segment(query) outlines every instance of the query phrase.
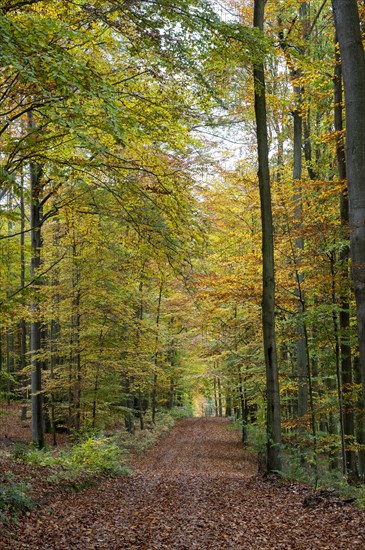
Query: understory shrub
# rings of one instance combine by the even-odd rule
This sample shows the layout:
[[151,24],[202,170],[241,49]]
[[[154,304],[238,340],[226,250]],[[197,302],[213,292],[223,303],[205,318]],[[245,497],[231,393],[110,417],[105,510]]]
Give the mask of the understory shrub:
[[[317,452],[311,447],[303,448],[288,444],[282,444],[282,471],[278,472],[284,480],[294,480],[322,491],[326,491],[331,494],[337,495],[339,498],[354,500],[359,507],[365,509],[365,484],[359,483],[356,485],[349,483],[339,468],[331,468],[328,456]],[[264,428],[257,425],[252,424],[248,426],[248,438],[246,444],[249,451],[255,452],[258,458],[266,452],[266,436]],[[238,427],[237,421],[232,424]]]
[[30,486],[23,482],[15,482],[13,474],[7,471],[0,474],[0,522],[7,523],[10,521],[17,521],[18,516],[26,511],[30,510],[33,506],[33,502],[28,493],[30,490]]
[[126,457],[129,451],[139,453],[144,451],[155,444],[161,437],[169,432],[177,420],[191,415],[189,410],[177,408],[167,412],[159,412],[156,416],[156,421],[153,425],[150,418],[146,418],[146,429],[137,431],[132,435],[123,429],[108,437],[103,434],[97,434],[84,431],[74,438],[70,448],[53,450],[46,448],[40,450],[32,445],[19,444],[14,449],[13,453],[15,458],[32,465],[47,467],[51,470],[47,480],[55,482],[67,481],[74,485],[87,483],[87,480],[98,475],[121,475],[126,474],[130,471],[126,465]]
[[191,417],[193,416],[193,409],[191,404],[189,403],[188,405],[180,406],[173,407],[173,408],[168,410],[165,414],[172,416],[175,420],[178,420]]
[[131,452],[141,453],[156,444],[156,442],[170,431],[178,419],[181,419],[190,416],[187,412],[177,408],[166,412],[159,412],[156,414],[155,423],[153,424],[151,419],[148,415],[145,420],[146,429],[136,431],[133,435],[121,430],[114,434],[112,438],[118,446],[120,446]]
[[110,438],[103,437],[95,438],[90,437],[67,449],[55,452],[47,448],[40,450],[31,445],[18,458],[32,465],[39,466],[51,467],[53,471],[49,477],[49,481],[70,480],[75,480],[81,477],[106,474],[117,475],[125,474],[129,471],[125,465],[125,452]]
[[62,466],[76,469],[80,468],[91,473],[106,473],[116,475],[126,473],[126,468],[124,464],[125,454],[121,448],[110,438],[90,438],[73,446],[68,451],[61,454],[58,460]]

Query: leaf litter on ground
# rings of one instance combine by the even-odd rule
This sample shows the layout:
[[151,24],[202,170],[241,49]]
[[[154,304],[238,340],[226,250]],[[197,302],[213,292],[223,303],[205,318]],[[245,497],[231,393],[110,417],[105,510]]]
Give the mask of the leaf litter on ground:
[[236,432],[228,430],[225,419],[209,418],[195,418],[180,421],[166,438],[150,450],[140,459],[134,459],[133,473],[129,476],[106,479],[101,485],[76,493],[59,493],[43,507],[28,512],[19,525],[14,527],[11,535],[0,537],[0,549],[75,549],[92,550],[147,549],[151,550],[174,549],[228,549],[272,550],[279,549],[365,549],[365,514],[357,508],[338,499],[322,497],[315,505],[304,506],[305,500],[316,494],[312,489],[296,483],[279,480],[275,476],[267,477],[258,474],[254,457],[244,449]]

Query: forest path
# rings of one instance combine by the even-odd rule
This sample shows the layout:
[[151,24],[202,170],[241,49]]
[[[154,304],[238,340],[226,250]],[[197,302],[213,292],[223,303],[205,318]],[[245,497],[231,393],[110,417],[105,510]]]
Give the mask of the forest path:
[[9,540],[4,548],[55,550],[73,549],[82,550],[111,549],[182,550],[199,549],[203,550],[228,549],[236,550],[293,549],[365,549],[364,514],[352,506],[325,502],[314,508],[303,508],[303,500],[311,491],[296,484],[276,484],[255,475],[255,468],[251,457],[245,453],[236,432],[228,430],[224,420],[208,418],[184,420],[178,423],[169,435],[139,461],[132,475],[108,481],[100,486],[52,503],[29,514],[17,529],[16,539]]

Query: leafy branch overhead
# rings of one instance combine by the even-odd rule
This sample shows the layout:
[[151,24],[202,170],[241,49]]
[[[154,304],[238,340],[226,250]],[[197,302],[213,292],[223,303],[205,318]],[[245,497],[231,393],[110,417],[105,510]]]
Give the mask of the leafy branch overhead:
[[[321,476],[321,463],[351,480],[365,479],[363,418],[365,385],[363,319],[364,247],[362,127],[364,10],[353,0],[326,2],[209,2],[204,0],[146,1],[3,0],[0,11],[0,392],[5,401],[22,401],[24,417],[32,400],[33,441],[42,448],[45,426],[57,441],[57,430],[77,435],[87,425],[98,431],[121,421],[130,433],[154,423],[159,411],[176,407],[237,418],[243,440],[257,449],[262,469],[288,472],[297,463],[315,483]],[[351,30],[343,23],[351,17]]]

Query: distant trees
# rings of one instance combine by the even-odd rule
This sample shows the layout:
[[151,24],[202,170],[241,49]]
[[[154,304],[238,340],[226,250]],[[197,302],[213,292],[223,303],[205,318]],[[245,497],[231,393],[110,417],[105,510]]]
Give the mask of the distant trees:
[[[343,473],[362,478],[365,471],[364,394],[365,385],[364,284],[364,197],[362,178],[365,150],[362,111],[364,107],[364,57],[358,9],[354,0],[333,1],[334,27],[330,5],[321,1],[282,4],[266,2],[263,33],[263,1],[242,5],[224,23],[205,1],[114,4],[53,2],[4,2],[0,11],[0,114],[0,386],[3,397],[23,399],[23,418],[30,393],[33,401],[33,438],[39,447],[43,445],[43,431],[70,430],[101,426],[108,418],[123,418],[130,432],[138,421],[142,429],[147,415],[153,418],[159,407],[172,407],[200,392],[206,395],[211,409],[240,418],[243,440],[250,441],[262,429],[269,435],[261,447],[268,451],[268,469],[284,469],[288,453],[301,464],[317,464],[325,455],[331,467],[342,466]],[[241,158],[227,170],[213,147],[240,140]],[[345,106],[342,100],[341,66],[344,80]],[[334,47],[335,26],[341,51]],[[347,274],[351,265],[354,293]],[[285,444],[279,458],[280,436]]]
[[[45,429],[56,433],[56,428],[80,431],[85,422],[100,425],[106,417],[122,415],[132,431],[135,415],[143,428],[146,407],[152,408],[152,417],[160,406],[182,405],[190,384],[181,382],[185,377],[182,343],[189,324],[186,315],[166,309],[165,304],[181,299],[182,287],[202,243],[196,198],[193,192],[194,178],[204,164],[198,159],[203,147],[190,129],[207,122],[221,99],[222,83],[213,59],[227,58],[219,67],[232,63],[231,43],[238,40],[252,50],[257,47],[250,33],[236,25],[224,24],[206,2],[197,0],[181,7],[169,2],[117,6],[112,2],[77,5],[67,1],[7,2],[1,7],[0,102],[2,116],[1,137],[2,279],[1,292],[1,390],[9,398],[32,393],[33,441],[41,448]],[[28,375],[33,379],[29,389]]]

